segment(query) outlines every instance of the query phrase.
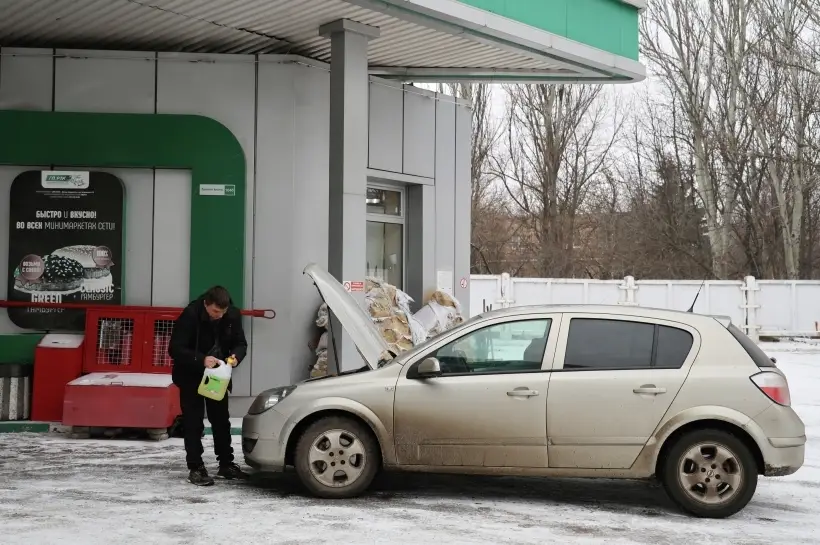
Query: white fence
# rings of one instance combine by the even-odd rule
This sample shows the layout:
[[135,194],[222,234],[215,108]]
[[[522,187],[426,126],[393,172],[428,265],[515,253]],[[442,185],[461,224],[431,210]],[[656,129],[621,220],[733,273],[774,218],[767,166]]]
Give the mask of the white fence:
[[688,311],[699,289],[701,290],[693,311],[702,314],[730,316],[735,325],[744,329],[755,339],[762,337],[817,336],[820,319],[820,281],[758,280],[750,276],[741,281],[697,281],[636,280],[632,277],[615,280],[513,278],[506,274],[496,276],[476,275],[471,276],[470,303],[471,315],[480,314],[483,310],[532,305],[583,304],[620,304]]

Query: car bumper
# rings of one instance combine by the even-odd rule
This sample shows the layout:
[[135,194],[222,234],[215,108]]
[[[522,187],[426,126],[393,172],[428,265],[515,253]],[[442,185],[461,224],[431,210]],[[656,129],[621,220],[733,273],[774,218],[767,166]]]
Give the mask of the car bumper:
[[243,418],[242,429],[242,449],[246,464],[259,471],[266,472],[278,472],[283,471],[285,464],[285,446],[282,439],[282,433],[287,419],[273,408],[261,414],[255,415],[248,414]]
[[748,431],[755,435],[762,454],[764,465],[763,475],[773,477],[794,474],[804,464],[806,437],[804,424],[792,408],[773,404],[768,408],[758,415],[746,426]]
[[763,449],[764,471],[764,476],[774,477],[790,475],[796,472],[804,464],[806,436],[791,438],[769,438],[769,445]]

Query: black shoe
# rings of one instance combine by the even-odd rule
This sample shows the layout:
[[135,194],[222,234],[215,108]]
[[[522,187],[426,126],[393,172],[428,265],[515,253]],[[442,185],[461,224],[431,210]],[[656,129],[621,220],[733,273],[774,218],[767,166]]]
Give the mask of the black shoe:
[[210,486],[214,484],[214,480],[209,476],[205,466],[195,469],[189,471],[188,481],[193,484],[199,486]]
[[228,480],[238,479],[242,479],[244,480],[249,478],[249,475],[240,469],[239,466],[234,463],[231,463],[220,467],[216,475]]

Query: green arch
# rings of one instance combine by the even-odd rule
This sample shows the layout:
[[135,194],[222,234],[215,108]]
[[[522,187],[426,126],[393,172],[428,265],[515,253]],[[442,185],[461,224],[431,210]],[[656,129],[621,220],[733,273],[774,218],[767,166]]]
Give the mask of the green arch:
[[[231,131],[213,119],[198,115],[50,112],[0,110],[0,164],[9,165],[42,166],[56,165],[78,167],[190,169],[192,178],[191,202],[190,277],[190,297],[195,298],[213,284],[220,284],[229,289],[236,305],[242,307],[244,294],[244,277],[246,162],[242,147]],[[200,196],[198,187],[203,184],[223,184],[235,186],[235,196]]]

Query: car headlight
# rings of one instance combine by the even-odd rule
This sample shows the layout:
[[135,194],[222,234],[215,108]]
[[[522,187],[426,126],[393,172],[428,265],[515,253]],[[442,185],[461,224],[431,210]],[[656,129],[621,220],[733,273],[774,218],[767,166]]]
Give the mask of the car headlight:
[[284,399],[294,391],[297,386],[293,385],[291,386],[283,387],[279,387],[267,390],[258,395],[248,410],[248,414],[253,415],[260,414],[272,408]]

